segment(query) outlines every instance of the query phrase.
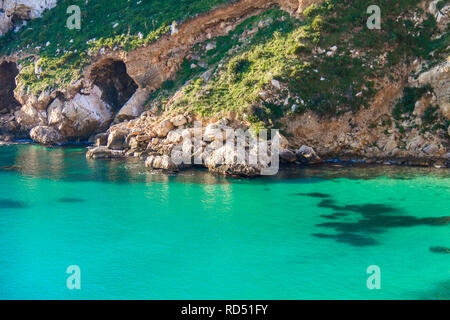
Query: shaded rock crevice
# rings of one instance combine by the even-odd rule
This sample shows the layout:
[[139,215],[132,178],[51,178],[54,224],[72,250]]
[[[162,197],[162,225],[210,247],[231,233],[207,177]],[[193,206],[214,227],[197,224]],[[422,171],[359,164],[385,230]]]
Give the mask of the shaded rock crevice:
[[13,62],[8,62],[6,61],[0,64],[0,114],[3,114],[15,109],[20,105],[14,96],[14,90],[16,87],[16,83],[15,79],[19,72],[17,65]]
[[102,92],[101,99],[109,104],[114,112],[119,111],[122,107],[133,95],[137,91],[138,86],[128,74],[126,65],[123,61],[107,58],[94,65],[90,72],[89,78],[91,82],[99,88]]

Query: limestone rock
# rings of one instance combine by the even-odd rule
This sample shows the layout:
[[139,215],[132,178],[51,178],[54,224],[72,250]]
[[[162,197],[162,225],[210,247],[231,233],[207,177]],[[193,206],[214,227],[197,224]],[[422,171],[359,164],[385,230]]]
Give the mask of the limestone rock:
[[86,156],[86,158],[91,159],[107,159],[118,158],[122,156],[122,152],[121,151],[117,151],[111,150],[104,146],[98,146],[100,147],[91,148],[87,151]]
[[33,105],[34,100],[29,99],[25,105],[20,109],[14,113],[16,122],[18,123],[23,131],[28,131],[37,126],[43,126],[47,125],[47,113],[44,111],[38,111]]
[[428,10],[435,18],[439,26],[445,27],[450,21],[450,6],[448,3],[440,10],[438,10],[437,5],[438,2],[440,2],[439,0],[435,0],[430,3]]
[[177,165],[171,160],[169,156],[165,155],[159,156],[161,155],[152,155],[147,158],[145,162],[145,166],[150,169],[159,169],[171,171],[176,171],[179,169]]
[[162,138],[166,137],[170,131],[174,129],[174,127],[171,121],[167,120],[163,120],[157,127],[157,135]]
[[289,147],[289,142],[287,138],[277,131],[276,135],[278,138],[280,142],[280,147],[286,149],[290,148]]
[[223,119],[223,120],[219,121],[216,123],[210,124],[206,126],[203,136],[205,141],[224,141],[226,140],[227,130],[232,129],[226,125],[227,120]]
[[144,110],[144,105],[148,99],[150,94],[147,90],[139,88],[120,110],[116,116],[116,120],[121,121],[129,119],[133,119],[141,115]]
[[0,12],[0,36],[8,32],[12,27],[12,20],[10,16],[7,16],[5,12]]
[[48,145],[56,145],[65,142],[65,138],[63,137],[59,131],[52,127],[46,126],[38,126],[33,128],[30,132],[30,136],[33,141],[43,144]]
[[281,149],[280,152],[280,159],[284,162],[289,163],[293,163],[297,160],[296,155],[295,153],[290,150],[286,149]]
[[94,86],[89,95],[85,95],[77,93],[72,100],[64,102],[59,99],[55,99],[48,108],[48,120],[50,125],[56,125],[61,133],[67,137],[88,137],[97,132],[105,130],[112,120],[113,114],[110,106],[101,99],[101,92],[99,88]]
[[297,159],[301,162],[303,163],[314,164],[321,163],[322,161],[313,148],[305,145],[302,146],[302,147],[297,150],[296,155]]
[[[239,155],[237,150],[234,146],[226,144],[210,152],[205,152],[203,156],[205,165],[210,171],[229,176],[245,176],[250,177],[262,175],[263,169],[267,169],[270,162],[270,158],[264,158],[258,151],[261,146],[259,143],[253,149],[249,151],[249,156],[253,157],[254,161],[245,160],[239,161]],[[212,143],[220,143],[216,141]],[[248,159],[251,157],[245,157]]]
[[211,42],[207,44],[205,50],[208,51],[216,49],[216,42]]
[[172,144],[176,144],[182,141],[183,138],[181,132],[177,132],[176,130],[174,131],[172,131],[168,134],[166,139],[167,143]]
[[418,86],[431,85],[436,96],[437,102],[441,110],[443,115],[450,121],[450,59],[444,63],[435,67],[428,71],[421,74],[420,75],[415,83]]
[[271,81],[271,82],[273,86],[274,87],[279,90],[280,88],[281,90],[281,85],[279,81],[274,79]]
[[0,12],[0,36],[6,33],[13,27],[16,22],[23,20],[28,20],[40,17],[41,13],[46,9],[49,9],[55,7],[57,3],[57,0],[2,0],[1,6],[2,12]]
[[106,133],[99,133],[93,137],[94,142],[96,146],[106,146],[108,142],[108,134]]
[[423,149],[424,152],[428,154],[437,154],[439,151],[439,147],[436,145],[432,144],[428,146]]
[[64,116],[63,118],[62,111],[64,106],[64,102],[57,98],[50,104],[47,110],[48,116],[48,122],[51,126],[52,125],[64,122]]
[[109,134],[108,138],[107,147],[110,149],[115,150],[119,150],[123,149],[126,145],[126,138],[128,134],[128,132],[124,130],[116,129],[118,130],[114,130]]
[[187,122],[186,118],[182,115],[179,115],[171,119],[172,124],[176,127],[179,127],[185,125]]
[[38,111],[42,111],[46,110],[48,106],[52,100],[52,96],[50,92],[46,91],[45,91],[41,93],[36,102],[35,107]]

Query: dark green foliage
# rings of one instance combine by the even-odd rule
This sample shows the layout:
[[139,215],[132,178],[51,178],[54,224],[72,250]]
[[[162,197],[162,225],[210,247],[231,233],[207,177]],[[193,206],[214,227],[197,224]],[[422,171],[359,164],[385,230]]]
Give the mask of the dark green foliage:
[[428,86],[418,88],[412,87],[408,87],[404,88],[403,92],[403,96],[399,102],[395,106],[392,113],[395,120],[400,120],[404,114],[410,115],[414,110],[416,102],[426,93],[432,91],[432,87]]
[[168,80],[164,81],[161,87],[164,90],[169,90],[173,88],[175,84],[173,80]]
[[309,54],[311,53],[311,49],[306,45],[304,44],[296,44],[293,49],[292,54],[299,55],[305,54]]
[[438,118],[437,110],[440,108],[437,106],[429,106],[425,111],[422,118],[423,122],[423,124],[428,125],[430,125],[434,123]]
[[437,2],[436,6],[438,10],[441,10],[447,5],[448,1],[449,0],[441,0]]
[[235,82],[241,79],[241,74],[248,70],[251,66],[251,62],[247,59],[239,57],[238,58],[231,60],[229,64],[228,65],[229,81],[231,82]]

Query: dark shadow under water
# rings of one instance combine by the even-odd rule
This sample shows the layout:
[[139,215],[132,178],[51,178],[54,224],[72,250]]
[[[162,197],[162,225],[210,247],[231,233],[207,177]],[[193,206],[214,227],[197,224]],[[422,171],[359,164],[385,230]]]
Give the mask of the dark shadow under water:
[[[347,243],[354,246],[366,246],[377,245],[380,243],[372,236],[387,232],[393,228],[423,226],[437,227],[448,226],[450,222],[450,216],[420,218],[406,214],[400,209],[383,204],[374,204],[370,203],[359,205],[338,205],[336,201],[332,199],[324,199],[317,206],[321,208],[327,208],[338,212],[328,215],[321,215],[322,218],[329,220],[339,220],[340,218],[348,216],[348,213],[356,213],[360,216],[354,221],[342,221],[326,222],[317,224],[317,227],[331,229],[338,234],[315,233],[311,235],[315,237],[333,239],[338,242]],[[438,249],[429,249],[435,253]],[[438,251],[443,252],[442,248]],[[310,196],[314,197],[314,195],[305,195]]]
[[[31,179],[46,179],[70,182],[92,181],[110,183],[178,183],[217,184],[240,183],[256,185],[300,183],[319,183],[331,180],[336,183],[340,183],[340,178],[360,180],[374,179],[383,176],[392,179],[411,179],[417,176],[430,176],[449,177],[449,169],[418,168],[391,166],[371,166],[354,163],[336,164],[332,163],[318,166],[306,167],[289,167],[281,169],[277,176],[248,179],[243,178],[235,179],[209,173],[204,169],[190,169],[174,174],[151,172],[146,169],[142,160],[135,159],[127,160],[87,160],[85,156],[86,150],[83,146],[51,148],[33,144],[21,144],[0,147],[0,174],[16,174]],[[331,210],[330,214],[320,215],[325,220],[316,227],[333,230],[336,234],[314,233],[315,237],[332,239],[355,246],[366,246],[379,244],[373,236],[394,228],[424,225],[435,227],[448,225],[450,217],[417,218],[409,215],[397,208],[383,204],[340,205],[328,193],[314,192],[293,194],[289,196],[310,197],[319,199],[318,207]],[[27,204],[11,199],[2,199],[0,203],[0,208],[21,208]],[[83,202],[83,199],[67,197],[57,200],[62,203],[72,203]],[[354,219],[348,222],[350,213],[359,215]],[[271,188],[264,187],[264,192],[271,193]]]
[[21,201],[17,201],[9,199],[0,199],[0,209],[18,209],[27,207],[27,204]]

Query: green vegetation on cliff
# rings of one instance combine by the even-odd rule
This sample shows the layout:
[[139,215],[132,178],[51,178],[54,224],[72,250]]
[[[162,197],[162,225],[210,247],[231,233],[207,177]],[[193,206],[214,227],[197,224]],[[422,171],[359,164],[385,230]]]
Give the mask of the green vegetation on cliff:
[[[128,51],[155,41],[162,35],[168,32],[173,21],[182,21],[197,14],[209,11],[214,7],[231,1],[229,0],[105,0],[88,1],[81,0],[60,0],[54,9],[46,11],[42,17],[31,21],[16,33],[12,31],[0,38],[0,55],[10,55],[17,52],[22,53],[38,54],[40,58],[38,62],[32,57],[21,62],[26,66],[20,73],[18,80],[33,93],[64,86],[79,78],[83,68],[90,60],[89,55],[97,53],[101,47],[120,48]],[[70,15],[66,11],[70,5],[78,5],[81,10],[81,30],[69,30],[66,26],[66,21]],[[39,75],[35,74],[35,61],[37,64],[36,69],[41,70]]]
[[[186,60],[175,78],[166,82],[151,98],[150,104],[159,106],[161,110],[177,112],[187,111],[210,117],[233,112],[253,123],[255,127],[272,127],[283,117],[311,110],[321,115],[336,115],[366,107],[374,96],[381,81],[395,80],[397,70],[417,59],[429,61],[428,68],[448,54],[449,32],[439,38],[435,19],[419,7],[420,0],[378,1],[382,15],[382,30],[370,30],[365,26],[369,15],[366,9],[374,3],[369,0],[326,0],[318,4],[313,4],[305,10],[301,20],[275,8],[247,20],[226,35],[212,39],[193,48],[192,54],[198,58]],[[86,1],[82,0],[60,0],[57,7],[45,13],[42,18],[31,21],[17,33],[11,32],[0,39],[0,56],[18,52],[34,54],[38,52],[39,59],[32,55],[21,61],[22,69],[17,79],[19,86],[34,94],[68,85],[80,77],[84,67],[101,48],[122,49],[128,51],[149,44],[168,32],[173,21],[181,21],[231,0],[141,0],[137,1],[111,0]],[[67,6],[80,5],[82,16],[81,31],[66,29]],[[394,108],[393,117],[397,120],[412,112],[407,96]],[[434,117],[431,109],[426,116],[427,121]],[[182,94],[173,99],[173,95],[181,90]],[[207,43],[213,44],[209,50],[205,50]]]
[[[369,16],[366,12],[372,1],[325,0],[321,5],[314,4],[304,11],[305,20],[300,21],[279,10],[272,10],[258,17],[251,18],[226,36],[213,39],[217,44],[217,48],[206,53],[202,50],[197,50],[207,64],[198,75],[210,68],[213,75],[209,81],[195,77],[183,90],[185,95],[170,106],[174,109],[181,109],[209,116],[233,111],[241,115],[248,114],[248,119],[258,127],[272,127],[281,116],[312,110],[323,115],[336,115],[368,106],[376,91],[376,81],[388,76],[393,80],[396,68],[420,58],[437,61],[448,52],[449,39],[447,35],[436,39],[437,29],[434,17],[423,12],[418,6],[419,0],[379,1],[382,12],[382,30],[370,30],[365,26]],[[284,103],[263,102],[260,93],[265,91],[273,79],[284,85],[277,93]],[[187,60],[175,82],[179,87],[192,75],[191,62]],[[413,23],[422,16],[426,16],[421,23]],[[263,21],[270,21],[262,27],[255,29]],[[247,35],[253,30],[259,30],[252,36]],[[244,41],[238,39],[243,34],[247,36]]]

